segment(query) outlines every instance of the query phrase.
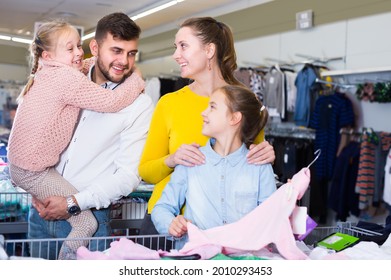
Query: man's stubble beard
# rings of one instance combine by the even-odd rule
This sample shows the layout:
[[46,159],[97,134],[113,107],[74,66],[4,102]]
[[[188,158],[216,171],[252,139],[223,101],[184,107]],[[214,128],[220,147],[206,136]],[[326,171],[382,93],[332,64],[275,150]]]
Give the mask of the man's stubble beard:
[[122,83],[125,79],[131,75],[131,71],[125,75],[119,80],[114,79],[109,73],[109,70],[112,66],[112,64],[110,64],[108,69],[106,69],[101,61],[100,62],[99,55],[96,61],[96,66],[99,70],[100,72],[106,80],[115,83]]

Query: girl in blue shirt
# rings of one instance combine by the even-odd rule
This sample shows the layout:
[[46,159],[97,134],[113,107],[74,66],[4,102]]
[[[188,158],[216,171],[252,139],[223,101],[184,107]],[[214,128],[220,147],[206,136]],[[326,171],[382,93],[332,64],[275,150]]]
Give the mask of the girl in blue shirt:
[[[187,222],[191,222],[201,229],[206,229],[237,221],[267,199],[276,189],[274,174],[271,164],[260,165],[248,164],[246,157],[249,147],[266,123],[268,116],[267,111],[252,91],[245,87],[229,85],[218,89],[211,95],[208,107],[202,114],[203,122],[202,133],[210,138],[206,145],[200,148],[206,159],[206,164],[190,167],[178,165],[172,175],[170,181],[164,190],[162,195],[152,211],[152,220],[159,234],[169,234],[175,237],[186,237],[187,229]],[[185,203],[184,215],[181,214],[181,210]]]

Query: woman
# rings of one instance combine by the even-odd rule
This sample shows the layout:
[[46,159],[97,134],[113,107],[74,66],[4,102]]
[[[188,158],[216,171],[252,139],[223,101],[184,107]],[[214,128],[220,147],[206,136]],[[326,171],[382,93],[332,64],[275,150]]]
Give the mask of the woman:
[[[242,85],[233,75],[237,65],[232,32],[228,26],[209,17],[191,18],[182,23],[175,37],[175,50],[173,57],[180,66],[182,77],[194,80],[191,84],[175,92],[163,96],[159,101],[156,106],[140,163],[139,170],[140,175],[144,181],[155,185],[152,195],[148,203],[148,212],[145,217],[139,234],[158,234],[152,223],[150,215],[155,204],[160,197],[176,165],[193,166],[203,164],[205,158],[198,148],[206,144],[209,137],[202,135],[202,122],[201,112],[207,109],[210,95],[218,88],[228,85]],[[273,147],[264,140],[263,130],[254,141],[259,145],[251,145],[247,156],[249,164],[261,164],[274,162],[275,156]]]

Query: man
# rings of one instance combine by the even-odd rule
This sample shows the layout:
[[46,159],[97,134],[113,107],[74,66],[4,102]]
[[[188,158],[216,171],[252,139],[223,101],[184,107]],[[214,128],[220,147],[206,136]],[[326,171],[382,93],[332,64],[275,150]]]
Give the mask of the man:
[[[94,236],[109,236],[111,232],[109,222],[109,204],[132,192],[141,181],[137,169],[147,134],[153,110],[152,100],[145,93],[141,95],[128,107],[117,113],[101,113],[85,110],[81,113],[80,119],[69,146],[64,152],[57,166],[59,173],[80,191],[69,199],[62,197],[51,197],[41,203],[36,200],[30,214],[28,237],[32,239],[41,238],[66,238],[71,228],[69,223],[64,220],[71,214],[76,214],[80,210],[91,209],[98,221],[99,227]],[[96,60],[95,65],[91,67],[89,74],[91,80],[107,88],[113,89],[131,74],[137,52],[139,36],[141,32],[140,27],[125,14],[121,13],[113,13],[102,18],[97,25],[95,37],[90,43],[90,49]],[[41,244],[40,248],[31,248],[32,256],[37,256],[38,249],[45,250]],[[54,254],[48,258],[57,258]]]

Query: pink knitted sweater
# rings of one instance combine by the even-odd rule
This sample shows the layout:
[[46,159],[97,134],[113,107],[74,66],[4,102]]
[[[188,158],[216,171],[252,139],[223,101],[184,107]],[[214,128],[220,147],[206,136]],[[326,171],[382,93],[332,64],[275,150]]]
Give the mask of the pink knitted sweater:
[[60,155],[69,143],[78,120],[80,108],[101,112],[117,112],[131,104],[144,89],[145,83],[139,75],[133,74],[123,83],[114,90],[105,89],[89,80],[85,75],[69,66],[55,62],[44,62],[43,66],[35,75],[34,82],[28,93],[24,97],[22,103],[18,106],[11,132],[8,147],[8,158],[9,162],[21,168],[32,171],[41,171],[56,164]]

